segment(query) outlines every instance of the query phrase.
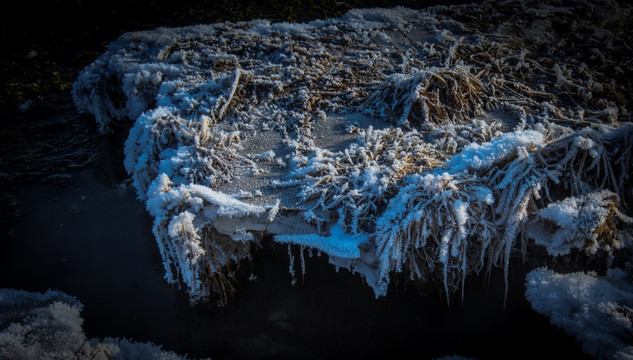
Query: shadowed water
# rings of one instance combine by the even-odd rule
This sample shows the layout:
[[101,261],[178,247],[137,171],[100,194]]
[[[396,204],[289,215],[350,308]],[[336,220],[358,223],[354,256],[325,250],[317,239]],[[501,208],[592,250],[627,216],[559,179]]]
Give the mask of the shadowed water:
[[[88,337],[124,337],[143,342],[150,341],[180,354],[218,359],[290,359],[379,358],[408,353],[421,360],[455,354],[480,359],[500,359],[520,353],[524,357],[547,359],[555,357],[554,350],[563,350],[569,358],[589,358],[581,352],[581,345],[549,324],[547,318],[533,311],[524,297],[523,279],[526,272],[519,260],[514,260],[507,308],[503,309],[503,271],[494,271],[489,285],[478,279],[467,282],[463,304],[456,293],[449,307],[436,289],[423,296],[402,278],[392,286],[387,296],[375,299],[372,290],[357,276],[329,265],[325,256],[306,256],[306,276],[301,279],[299,249],[293,247],[298,285],[290,286],[288,247],[266,241],[253,255],[253,261],[242,263],[238,276],[238,292],[225,309],[210,305],[192,308],[183,294],[163,281],[163,268],[151,230],[151,219],[129,186],[110,187],[101,182],[88,169],[73,174],[73,178],[64,186],[38,182],[15,185],[10,189],[19,201],[23,213],[18,217],[4,229],[0,250],[0,287],[39,291],[58,289],[75,296],[83,303],[84,328]],[[251,272],[257,276],[256,280],[248,281]]]

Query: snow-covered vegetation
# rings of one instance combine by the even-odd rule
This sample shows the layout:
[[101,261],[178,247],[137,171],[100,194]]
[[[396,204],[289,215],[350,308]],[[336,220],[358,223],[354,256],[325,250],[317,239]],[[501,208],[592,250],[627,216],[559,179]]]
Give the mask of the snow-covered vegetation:
[[393,274],[404,272],[412,279],[439,281],[449,299],[470,274],[499,265],[506,268],[517,251],[527,257],[527,245],[544,246],[551,255],[563,256],[580,247],[587,256],[609,256],[627,246],[616,235],[629,226],[633,193],[630,176],[633,153],[633,128],[629,103],[633,93],[627,78],[632,75],[630,31],[623,31],[632,10],[608,0],[567,2],[507,1],[414,10],[401,8],[352,10],[343,17],[304,24],[272,23],[265,20],[205,25],[124,34],[79,75],[72,92],[78,109],[93,113],[102,131],[110,131],[114,122],[131,127],[125,147],[125,166],[154,220],[154,232],[164,262],[167,282],[182,284],[194,302],[213,298],[225,303],[234,286],[234,267],[251,256],[252,243],[271,233],[276,241],[301,248],[326,253],[332,264],[358,272],[378,296],[385,294]]
[[630,266],[626,271],[618,268],[611,269],[603,276],[599,276],[595,273],[579,272],[560,274],[545,268],[538,268],[528,274],[526,295],[535,310],[549,317],[552,324],[563,329],[569,334],[574,336],[583,343],[583,351],[599,359],[633,359],[633,289]]
[[37,293],[11,289],[0,289],[0,358],[17,360],[42,359],[113,359],[127,360],[133,359],[178,360],[185,358],[151,343],[138,343],[118,338],[88,339],[82,329],[83,321],[80,314],[84,306],[75,298],[59,291],[51,290],[41,293]]
[[549,254],[557,256],[569,254],[572,249],[583,249],[589,254],[595,254],[599,248],[608,251],[623,247],[622,243],[616,239],[616,231],[614,221],[614,216],[618,216],[623,221],[630,222],[629,218],[621,214],[617,209],[618,196],[608,190],[588,193],[579,197],[568,197],[561,201],[551,203],[539,212],[539,217],[534,220],[527,230],[528,235],[535,239],[536,244],[544,246]]

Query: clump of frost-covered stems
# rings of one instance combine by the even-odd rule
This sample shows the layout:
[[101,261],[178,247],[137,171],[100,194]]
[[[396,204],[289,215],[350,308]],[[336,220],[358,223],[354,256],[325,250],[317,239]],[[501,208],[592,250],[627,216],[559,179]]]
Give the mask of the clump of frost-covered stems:
[[82,327],[83,321],[80,314],[84,306],[75,298],[59,291],[49,290],[43,293],[37,293],[11,289],[0,289],[0,349],[0,359],[69,359],[118,359],[122,360],[133,359],[177,360],[186,358],[174,353],[162,350],[160,346],[149,343],[137,343],[124,339],[113,338],[97,339],[87,339]]
[[[335,264],[359,272],[378,296],[385,294],[391,278],[404,271],[413,279],[440,280],[447,298],[462,285],[469,274],[498,265],[505,267],[506,280],[512,255],[532,241],[557,257],[580,247],[588,257],[609,254],[624,247],[616,231],[628,226],[632,199],[630,172],[633,155],[631,116],[627,100],[633,92],[620,73],[633,74],[632,64],[621,61],[633,45],[621,25],[632,11],[606,0],[615,12],[601,12],[588,1],[544,6],[538,2],[487,1],[480,4],[411,10],[402,8],[354,10],[340,18],[301,24],[272,24],[265,20],[217,24],[125,34],[80,75],[72,91],[78,108],[93,113],[104,132],[115,122],[133,121],[125,149],[125,166],[154,220],[154,229],[169,283],[183,283],[194,303],[216,295],[224,303],[233,288],[233,268],[250,255],[250,244],[268,231],[276,235],[279,242],[298,245],[313,248],[330,254]],[[329,146],[319,139],[329,136],[318,125],[338,116],[346,129],[344,146]],[[308,235],[299,224],[275,224],[279,215],[288,219],[298,211],[314,233]],[[231,192],[241,182],[262,199],[241,199]],[[574,42],[560,41],[566,36],[551,36],[568,28]],[[515,13],[517,22],[502,14]]]
[[[344,224],[351,233],[362,231],[373,231],[372,219],[386,200],[395,194],[405,175],[412,173],[420,173],[435,167],[442,155],[427,145],[416,131],[403,132],[399,127],[385,130],[374,130],[371,126],[367,129],[359,129],[352,126],[347,130],[358,135],[359,139],[343,151],[335,153],[322,148],[310,147],[303,152],[311,152],[304,163],[298,164],[295,170],[290,173],[291,180],[276,183],[277,186],[300,186],[299,195],[302,201],[316,200],[315,206],[307,211],[307,220],[319,224],[319,220],[314,218],[314,210],[336,212],[340,222]],[[321,223],[331,219],[320,219]]]
[[[503,262],[507,279],[510,257],[517,239],[527,240],[521,235],[528,221],[535,221],[535,216],[546,203],[550,205],[539,213],[542,219],[557,210],[549,189],[556,188],[556,197],[562,194],[581,195],[582,201],[571,198],[562,201],[573,214],[561,214],[560,221],[570,223],[566,228],[580,226],[577,230],[565,232],[566,240],[579,242],[594,255],[598,247],[608,251],[620,246],[615,237],[615,217],[627,223],[630,219],[617,210],[617,195],[607,190],[597,193],[590,192],[607,184],[618,187],[610,164],[620,159],[610,159],[603,140],[605,136],[593,130],[582,130],[546,143],[543,134],[534,130],[507,133],[488,143],[471,145],[450,159],[444,166],[426,174],[412,176],[404,181],[406,185],[390,203],[384,214],[378,218],[376,241],[382,261],[381,278],[387,286],[389,273],[392,269],[401,270],[406,263],[412,277],[424,277],[428,271],[434,272],[436,267],[442,271],[447,294],[472,268],[481,269],[487,260],[489,265]],[[537,244],[545,246],[550,253],[558,254],[559,238],[532,232]],[[628,128],[627,136],[633,135],[633,128]]]
[[193,302],[206,298],[215,293],[220,297],[219,301],[226,303],[228,295],[233,292],[231,262],[235,263],[250,256],[248,241],[252,239],[252,234],[236,230],[232,237],[218,233],[213,225],[213,221],[219,216],[238,217],[264,214],[265,208],[243,203],[225,194],[211,190],[207,187],[195,184],[185,185],[174,185],[165,174],[161,174],[149,189],[148,209],[155,219],[153,229],[165,267],[167,282],[174,284],[179,280],[186,285]]

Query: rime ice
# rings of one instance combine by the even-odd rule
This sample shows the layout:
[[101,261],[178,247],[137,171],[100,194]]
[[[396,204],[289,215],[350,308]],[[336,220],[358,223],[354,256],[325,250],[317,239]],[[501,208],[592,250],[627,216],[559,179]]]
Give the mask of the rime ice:
[[[441,278],[447,297],[462,286],[467,275],[493,265],[508,266],[517,244],[531,238],[554,254],[566,254],[569,247],[592,240],[571,227],[582,225],[599,235],[589,246],[591,252],[616,250],[614,221],[623,221],[627,196],[632,150],[631,114],[622,96],[631,90],[610,75],[616,62],[620,71],[632,72],[631,65],[619,62],[626,46],[605,49],[604,36],[625,43],[629,41],[594,24],[619,24],[631,14],[628,8],[614,14],[597,12],[588,1],[566,6],[546,6],[530,1],[439,7],[416,11],[402,8],[354,10],[340,18],[301,24],[274,24],[264,20],[206,25],[123,34],[104,54],[80,74],[72,91],[78,109],[93,113],[101,129],[107,132],[113,122],[127,122],[132,126],[125,147],[125,166],[141,199],[154,218],[154,232],[164,262],[167,282],[184,284],[193,302],[224,294],[231,288],[231,265],[250,256],[250,243],[269,233],[280,243],[298,245],[325,252],[334,265],[349,268],[364,278],[378,296],[385,294],[392,273],[406,271],[411,279]],[[580,48],[556,40],[557,22],[564,22],[578,34],[593,33]],[[516,24],[500,14],[499,7],[518,15]],[[555,222],[559,228],[547,230],[538,220]]]
[[633,355],[633,345],[630,340],[633,335],[633,325],[631,317],[633,302],[633,289],[630,282],[630,274],[620,269],[613,269],[605,276],[598,276],[594,273],[581,272],[565,274],[559,274],[545,268],[540,268],[529,272],[526,283],[527,288],[526,296],[536,311],[549,317],[552,324],[563,329],[567,333],[576,337],[583,345],[583,350],[598,359],[630,359]]

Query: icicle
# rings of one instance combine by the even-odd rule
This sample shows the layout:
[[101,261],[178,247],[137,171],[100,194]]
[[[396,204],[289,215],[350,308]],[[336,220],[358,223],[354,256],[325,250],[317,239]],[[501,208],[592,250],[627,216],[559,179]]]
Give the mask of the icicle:
[[305,256],[304,255],[305,247],[304,245],[300,245],[300,255],[301,265],[302,279],[302,283],[304,279],[305,278],[306,270]]
[[291,245],[289,242],[288,246],[289,264],[289,272],[291,276],[291,285],[294,286],[296,285],[296,280],[294,268],[294,256],[292,253]]

